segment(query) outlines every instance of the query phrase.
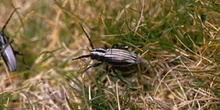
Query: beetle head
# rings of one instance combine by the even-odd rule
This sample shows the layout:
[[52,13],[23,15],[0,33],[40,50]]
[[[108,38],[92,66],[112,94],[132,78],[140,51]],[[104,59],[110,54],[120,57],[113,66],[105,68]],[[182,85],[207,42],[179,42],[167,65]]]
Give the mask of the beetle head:
[[91,57],[90,55],[91,59],[95,59],[101,61],[103,58],[106,52],[106,49],[102,48],[96,48],[91,50],[91,55],[90,53]]

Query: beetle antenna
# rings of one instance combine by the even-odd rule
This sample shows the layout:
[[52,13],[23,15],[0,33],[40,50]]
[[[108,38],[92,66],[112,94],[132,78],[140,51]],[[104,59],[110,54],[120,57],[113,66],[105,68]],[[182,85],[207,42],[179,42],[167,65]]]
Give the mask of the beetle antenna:
[[23,54],[22,53],[18,51],[14,51],[15,55],[19,55],[22,56],[22,60],[24,65],[25,65],[27,69],[28,69],[32,68],[28,65],[27,64],[25,60],[25,58]]
[[12,16],[17,9],[18,9],[20,8],[15,8],[13,12],[11,14],[3,27],[1,31],[5,31],[4,30],[6,27]]
[[90,57],[92,55],[88,54],[90,55],[83,55],[73,59],[71,60],[77,60],[78,59]]
[[88,37],[89,43],[92,49],[94,49],[94,48],[93,44],[90,38],[90,36],[84,28],[82,22],[81,25],[80,23],[81,27],[86,35],[87,39]]

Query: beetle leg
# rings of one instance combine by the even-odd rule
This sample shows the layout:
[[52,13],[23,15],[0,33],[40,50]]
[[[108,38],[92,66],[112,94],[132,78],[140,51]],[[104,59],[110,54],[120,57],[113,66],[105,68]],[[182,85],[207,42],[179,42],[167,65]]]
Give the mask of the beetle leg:
[[107,64],[105,70],[108,75],[110,72],[108,65]]
[[116,70],[112,68],[113,72],[115,76],[114,77],[118,78],[126,87],[127,85],[127,83],[121,78],[120,78],[116,72]]
[[90,57],[92,55],[88,54],[90,55],[83,55],[73,59],[71,60],[77,60],[78,59]]
[[111,48],[116,48],[120,46],[117,44],[113,44]]
[[113,44],[111,48],[117,48],[127,50],[129,50],[129,46],[125,46],[121,48],[118,47],[120,47],[119,44]]
[[25,58],[23,54],[22,53],[18,51],[14,51],[15,56],[16,55],[18,55],[22,56],[22,61],[24,65],[25,65],[27,69],[31,69],[30,68],[29,64],[28,66],[27,63],[26,63],[24,58]]
[[23,57],[23,54],[22,53],[18,51],[14,51],[15,54],[18,55],[22,55]]
[[[106,71],[109,76],[115,77],[121,81],[126,87],[127,85],[127,84],[123,79],[119,77],[115,69],[111,67],[110,70],[107,64],[106,66]],[[111,74],[111,69],[113,72],[113,74]]]
[[114,77],[118,77],[116,75],[116,71],[113,71],[113,74],[111,73],[112,71],[110,70],[113,70],[111,66],[109,69],[109,65],[106,65],[106,72],[109,76]]
[[105,45],[101,48],[105,49],[109,49],[108,48],[107,44],[103,44]]
[[97,62],[99,63],[94,63],[88,66],[81,72],[82,74],[88,70],[88,69],[92,67],[96,67],[102,64],[104,62]]

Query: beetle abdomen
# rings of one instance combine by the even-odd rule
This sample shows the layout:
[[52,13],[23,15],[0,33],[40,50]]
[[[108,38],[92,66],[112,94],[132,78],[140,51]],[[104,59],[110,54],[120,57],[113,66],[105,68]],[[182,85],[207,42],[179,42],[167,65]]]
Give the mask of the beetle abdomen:
[[141,62],[141,59],[134,53],[127,50],[121,49],[116,49],[112,48],[114,49],[107,49],[105,55],[104,54],[105,60],[104,58],[105,62],[106,62],[113,65],[124,66],[129,65],[133,65],[137,64]]
[[14,51],[13,51],[11,46],[6,44],[6,45],[5,49],[4,47],[1,53],[2,57],[4,61],[8,67],[10,71],[15,71],[16,69],[16,59],[14,53]]

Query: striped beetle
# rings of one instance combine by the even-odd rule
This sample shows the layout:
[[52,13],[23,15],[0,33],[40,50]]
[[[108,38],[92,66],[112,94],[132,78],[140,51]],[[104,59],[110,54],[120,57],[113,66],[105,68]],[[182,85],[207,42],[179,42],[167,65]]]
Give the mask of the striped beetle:
[[15,52],[12,47],[9,41],[8,42],[8,37],[3,33],[5,32],[3,32],[11,18],[14,13],[17,9],[17,7],[11,14],[10,16],[4,25],[1,31],[0,32],[0,45],[1,55],[9,70],[11,71],[15,71],[16,69],[17,64],[16,63],[16,59],[15,54],[20,54],[19,52]]
[[126,49],[112,48],[107,49],[105,48],[94,48],[93,44],[90,38],[90,36],[83,27],[83,24],[81,24],[81,27],[85,34],[89,42],[90,46],[92,49],[88,50],[90,51],[90,54],[84,55],[78,57],[73,59],[73,60],[77,60],[78,59],[90,57],[91,59],[99,61],[100,62],[94,63],[86,67],[81,73],[83,73],[88,70],[88,69],[92,67],[96,67],[100,65],[104,62],[107,63],[106,67],[106,71],[109,72],[108,69],[109,71],[108,65],[111,65],[111,68],[117,77],[117,73],[116,75],[115,70],[117,70],[122,71],[131,69],[132,67],[137,65],[141,62],[141,58],[136,55],[135,53],[131,52],[130,51]]

